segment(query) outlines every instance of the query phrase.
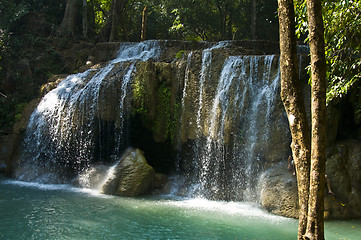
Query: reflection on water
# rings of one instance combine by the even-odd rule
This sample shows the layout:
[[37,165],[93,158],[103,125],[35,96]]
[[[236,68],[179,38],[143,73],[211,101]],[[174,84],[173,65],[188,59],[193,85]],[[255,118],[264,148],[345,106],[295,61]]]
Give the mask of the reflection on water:
[[[185,199],[168,196],[154,196],[143,198],[125,198],[102,195],[92,190],[77,188],[67,185],[50,185],[24,182],[2,179],[0,183],[0,239],[296,239],[297,231],[297,221],[273,215],[265,212],[256,205],[248,203],[213,201],[202,199]],[[361,221],[335,221],[326,223],[326,239],[357,239],[361,234]]]

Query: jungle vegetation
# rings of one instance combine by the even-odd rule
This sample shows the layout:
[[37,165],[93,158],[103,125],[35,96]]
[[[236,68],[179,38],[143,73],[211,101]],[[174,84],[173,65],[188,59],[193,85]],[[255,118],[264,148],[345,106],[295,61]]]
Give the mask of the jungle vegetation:
[[[140,41],[141,37],[143,13],[146,5],[146,34],[145,39],[174,39],[196,41],[243,40],[261,40],[278,41],[278,6],[276,0],[144,0],[0,0],[0,74],[1,80],[0,93],[0,123],[1,129],[10,128],[21,113],[24,105],[38,94],[39,87],[54,73],[69,73],[56,63],[60,57],[55,44],[61,47],[68,47],[69,41],[64,40],[91,42],[126,41]],[[328,0],[321,3],[323,11],[327,78],[328,82],[327,102],[337,101],[347,94],[350,88],[359,82],[361,75],[361,55],[360,51],[361,33],[361,0]],[[306,0],[295,0],[296,30],[298,41],[302,43],[308,41],[308,30]],[[17,64],[25,60],[31,61],[32,72],[31,76],[17,72]],[[38,59],[40,52],[47,55],[46,64],[34,64],[32,59]],[[28,82],[28,90],[19,94],[19,86],[25,86]]]

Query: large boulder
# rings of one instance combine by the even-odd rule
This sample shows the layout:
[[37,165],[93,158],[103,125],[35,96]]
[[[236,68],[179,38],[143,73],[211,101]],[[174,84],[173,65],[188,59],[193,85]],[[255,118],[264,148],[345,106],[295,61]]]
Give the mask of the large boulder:
[[264,208],[273,213],[279,215],[288,217],[297,218],[299,210],[298,205],[298,201],[297,184],[296,177],[292,175],[292,171],[287,171],[287,163],[279,163],[274,166],[267,171],[261,176],[259,184],[260,192],[260,198],[261,204]]
[[335,218],[348,218],[361,217],[361,141],[349,139],[337,142],[333,148],[328,153],[326,165],[326,173],[328,177],[330,187],[334,195],[335,196],[328,194],[325,200],[325,210],[328,216]]
[[[324,214],[326,218],[340,219],[357,218],[361,217],[361,160],[361,141],[355,140],[343,140],[328,149],[326,168],[325,200],[325,210]],[[260,202],[263,207],[272,213],[288,217],[298,218],[298,198],[296,177],[292,175],[292,171],[287,171],[287,163],[283,162],[274,165],[262,175],[259,182],[260,196]]]
[[103,186],[101,191],[106,194],[118,195],[119,196],[133,197],[149,193],[153,190],[153,184],[155,177],[155,171],[147,162],[144,156],[142,151],[138,149],[128,149],[123,156],[119,162],[115,167],[113,176],[109,178]]

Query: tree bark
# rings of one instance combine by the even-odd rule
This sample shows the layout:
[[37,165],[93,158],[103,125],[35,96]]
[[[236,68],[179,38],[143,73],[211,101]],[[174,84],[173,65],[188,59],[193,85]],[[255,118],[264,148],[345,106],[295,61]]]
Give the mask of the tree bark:
[[115,41],[119,32],[119,28],[121,27],[123,31],[125,39],[128,40],[128,33],[126,27],[125,19],[126,9],[126,4],[127,4],[129,0],[113,0],[112,2],[111,13],[111,17],[110,15],[111,21],[111,29],[109,38],[109,42]]
[[256,40],[256,28],[257,14],[256,3],[257,5],[257,0],[251,0],[251,38],[252,40]]
[[113,42],[118,31],[117,32],[118,22],[118,15],[117,17],[118,4],[119,0],[114,0],[112,1],[111,16],[111,30],[109,38],[109,42]]
[[77,1],[79,0],[67,0],[66,5],[64,16],[59,30],[58,35],[63,36],[70,36],[74,37],[75,36],[76,28],[76,18],[78,9],[77,8]]
[[82,18],[83,22],[82,20],[83,32],[83,37],[85,37],[86,38],[88,34],[88,16],[87,12],[88,14],[87,0],[82,0],[82,7],[83,13],[82,17],[84,18]]
[[141,41],[145,41],[146,37],[146,32],[147,16],[147,6],[145,6],[142,13],[142,21],[141,36]]
[[296,171],[298,188],[299,204],[300,208],[299,217],[298,239],[302,238],[306,231],[307,225],[307,221],[309,194],[310,164],[310,145],[311,147],[310,130],[307,121],[305,108],[301,91],[301,85],[299,80],[297,58],[296,40],[295,31],[295,15],[294,11],[293,0],[278,0],[278,5],[280,43],[281,59],[280,63],[281,75],[281,97],[288,117],[289,125],[292,137],[292,142],[291,147]]
[[309,41],[311,57],[311,78],[312,82],[311,93],[312,115],[311,171],[310,188],[310,196],[308,212],[308,217],[307,230],[304,239],[324,239],[324,194],[325,182],[326,142],[326,68],[324,44],[324,31],[322,15],[322,8],[320,0],[307,0],[307,7],[309,30]]

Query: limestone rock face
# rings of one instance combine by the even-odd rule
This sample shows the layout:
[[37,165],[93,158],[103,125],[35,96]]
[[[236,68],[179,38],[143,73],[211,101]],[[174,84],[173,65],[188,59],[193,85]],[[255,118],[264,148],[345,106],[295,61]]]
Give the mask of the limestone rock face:
[[325,210],[327,215],[333,218],[346,218],[361,217],[361,160],[360,162],[361,154],[361,141],[355,140],[345,140],[337,143],[333,149],[329,154],[326,164],[326,173],[328,177],[331,189],[334,195],[328,194],[325,200]]
[[114,176],[108,179],[106,183],[102,186],[102,192],[106,194],[111,194],[121,196],[132,197],[142,195],[151,192],[153,187],[153,183],[155,176],[155,172],[153,168],[147,162],[141,150],[137,149],[129,149],[123,156],[119,163],[114,170]]
[[294,218],[298,218],[298,198],[296,177],[292,175],[292,171],[287,171],[287,164],[277,164],[264,174],[263,175],[260,180],[260,184],[261,192],[260,197],[261,205],[269,211],[275,214]]
[[157,62],[139,62],[136,67],[137,71],[132,83],[132,91],[133,95],[132,102],[132,111],[133,115],[139,116],[142,122],[142,124],[152,132],[154,141],[159,142],[164,142],[174,134],[177,119],[175,119],[177,114],[177,106],[175,97],[180,88],[174,80],[173,65],[169,63]]
[[[361,175],[360,171],[361,165],[360,159],[361,155],[361,142],[357,140],[345,140],[335,144],[333,148],[329,148],[326,165],[326,173],[329,183],[327,185],[325,193],[325,211],[324,213],[326,218],[340,219],[344,219],[361,217]],[[296,177],[292,175],[291,171],[287,171],[287,163],[280,163],[272,167],[261,176],[259,183],[261,205],[269,211],[276,214],[288,217],[298,218],[298,198]]]
[[156,173],[155,175],[153,187],[156,189],[161,189],[165,187],[165,186],[169,181],[167,175],[159,173]]

